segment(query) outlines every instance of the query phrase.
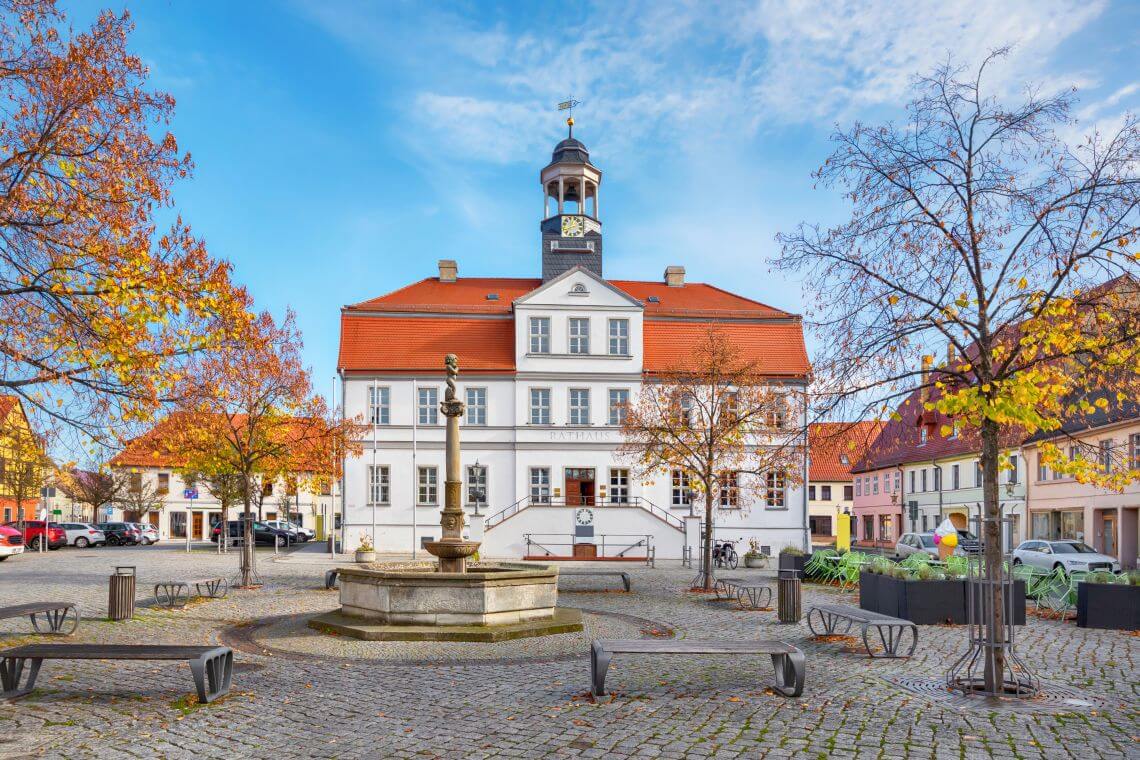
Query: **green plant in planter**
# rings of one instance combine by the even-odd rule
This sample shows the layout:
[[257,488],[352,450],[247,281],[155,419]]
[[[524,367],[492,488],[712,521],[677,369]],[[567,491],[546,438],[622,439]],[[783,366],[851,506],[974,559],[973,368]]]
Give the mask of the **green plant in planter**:
[[928,565],[922,565],[915,571],[914,576],[915,580],[925,581],[944,580],[946,576],[944,573]]
[[888,575],[893,578],[903,580],[907,580],[911,578],[911,575],[908,569],[900,565],[898,565],[889,569]]
[[1131,586],[1140,586],[1140,570],[1131,570],[1126,575],[1124,583]]
[[787,545],[780,549],[780,554],[794,556],[805,556],[805,552],[801,549],[793,545]]
[[1088,574],[1082,581],[1087,583],[1108,584],[1115,584],[1119,582],[1117,576],[1110,572],[1104,571],[1097,571]]
[[753,537],[749,539],[749,549],[744,555],[744,559],[753,558],[757,558],[762,556],[760,541],[757,538]]
[[878,575],[888,574],[892,568],[896,566],[894,562],[887,558],[882,556],[876,556],[871,559],[867,569],[868,572]]

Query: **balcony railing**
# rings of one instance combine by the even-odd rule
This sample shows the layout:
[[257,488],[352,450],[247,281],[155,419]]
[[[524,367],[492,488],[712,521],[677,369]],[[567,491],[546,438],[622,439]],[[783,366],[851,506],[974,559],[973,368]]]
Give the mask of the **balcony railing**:
[[576,508],[585,507],[604,509],[613,508],[638,508],[643,509],[675,529],[684,531],[684,520],[643,497],[603,498],[593,496],[565,497],[535,497],[528,495],[505,508],[489,516],[485,522],[485,528],[489,530],[521,511],[531,506]]

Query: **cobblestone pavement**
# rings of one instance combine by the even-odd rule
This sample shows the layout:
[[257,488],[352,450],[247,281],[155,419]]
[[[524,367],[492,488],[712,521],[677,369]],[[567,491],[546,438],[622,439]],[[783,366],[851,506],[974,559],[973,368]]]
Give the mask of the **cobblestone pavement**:
[[[589,697],[585,638],[580,634],[509,642],[500,660],[469,659],[437,642],[418,645],[350,642],[303,628],[305,616],[336,607],[336,594],[320,589],[325,564],[258,558],[265,587],[169,612],[142,605],[132,622],[106,622],[107,577],[117,564],[138,566],[140,604],[158,579],[233,573],[238,557],[163,546],[78,550],[15,557],[0,565],[0,598],[5,603],[55,598],[79,601],[86,616],[73,642],[229,643],[237,648],[232,695],[207,707],[193,704],[190,674],[183,663],[45,662],[36,694],[0,707],[0,757],[513,757],[697,758],[701,757],[922,758],[1104,758],[1140,756],[1139,637],[1033,618],[1019,635],[1020,651],[1046,684],[1077,691],[1093,705],[1019,714],[980,703],[967,709],[906,691],[886,680],[899,675],[938,680],[965,644],[962,627],[923,626],[914,659],[870,660],[839,642],[812,641],[806,625],[780,626],[773,612],[741,611],[684,590],[693,572],[665,562],[655,570],[630,564],[634,593],[612,593],[608,579],[565,579],[561,604],[583,608],[591,629],[621,635],[784,639],[806,651],[807,686],[801,699],[783,699],[765,688],[772,675],[767,658],[747,663],[719,657],[616,657],[606,684],[613,694],[596,702]],[[44,639],[27,633],[27,620],[0,621],[0,647]],[[804,605],[823,599],[849,601],[834,590],[806,587]]]

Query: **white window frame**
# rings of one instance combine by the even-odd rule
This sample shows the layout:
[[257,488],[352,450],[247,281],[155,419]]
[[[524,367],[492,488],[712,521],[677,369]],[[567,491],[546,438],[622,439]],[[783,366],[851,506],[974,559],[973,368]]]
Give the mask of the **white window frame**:
[[718,504],[721,509],[740,509],[740,486],[739,482],[740,476],[739,472],[726,470],[721,472],[717,475],[718,481]]
[[952,464],[952,490],[960,490],[960,464]]
[[586,317],[571,317],[567,319],[568,341],[568,353],[574,355],[590,355],[590,319]]
[[434,465],[418,465],[417,470],[417,487],[416,502],[418,506],[437,506],[439,502],[439,490],[438,467]]
[[[486,507],[489,502],[489,474],[488,465],[468,465],[465,469],[465,485],[464,489],[465,505],[472,506]],[[483,491],[483,499],[476,501],[473,497],[473,489],[480,487]]]
[[390,425],[390,404],[391,390],[390,386],[370,385],[368,391],[368,417],[370,424],[377,426]]
[[[608,391],[608,424],[612,426],[621,426],[624,422],[628,409],[630,391],[626,388],[610,388]],[[619,394],[623,399],[615,403],[615,394]]]
[[610,318],[608,321],[608,354],[614,356],[630,356],[629,342],[630,320],[625,318]]
[[529,353],[534,354],[551,354],[551,349],[550,341],[551,335],[551,321],[550,317],[530,317],[528,324],[528,343]]
[[671,493],[671,505],[674,507],[687,507],[691,506],[691,485],[688,473],[681,469],[674,469],[670,471]]
[[610,502],[614,504],[630,504],[630,498],[629,489],[630,471],[628,468],[609,468],[609,490],[608,497]]
[[[569,388],[567,393],[568,399],[568,425],[587,426],[590,424],[590,388]],[[576,404],[575,401],[582,398],[586,399],[584,405],[580,403]]]
[[[487,405],[488,389],[485,387],[468,387],[465,389],[466,405],[465,424],[469,426],[487,426]],[[475,402],[472,398],[481,396],[481,402]]]
[[530,499],[532,504],[549,504],[551,497],[551,467],[532,467],[529,469]]
[[418,387],[417,392],[417,425],[439,425],[439,388],[430,387]]
[[367,470],[367,505],[390,506],[390,466],[385,464],[369,464]]
[[765,474],[765,509],[787,509],[787,480],[786,473],[777,471],[771,471]]
[[[552,392],[550,388],[533,387],[529,389],[529,424],[534,425],[548,425],[552,424]],[[545,401],[543,403],[536,405],[536,394]],[[536,421],[536,410],[539,413]]]

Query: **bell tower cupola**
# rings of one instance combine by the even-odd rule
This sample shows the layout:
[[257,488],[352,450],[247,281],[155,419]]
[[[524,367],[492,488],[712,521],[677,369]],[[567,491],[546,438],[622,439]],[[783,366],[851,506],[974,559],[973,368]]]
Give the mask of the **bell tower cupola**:
[[583,266],[602,277],[602,227],[600,219],[599,191],[602,174],[590,161],[589,152],[585,145],[573,137],[573,117],[567,119],[569,135],[555,146],[551,161],[539,174],[543,193],[543,216],[540,226],[542,237],[542,279],[546,281],[556,277],[574,266]]

